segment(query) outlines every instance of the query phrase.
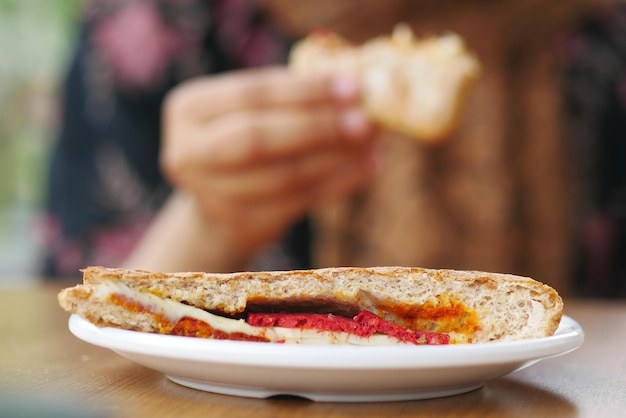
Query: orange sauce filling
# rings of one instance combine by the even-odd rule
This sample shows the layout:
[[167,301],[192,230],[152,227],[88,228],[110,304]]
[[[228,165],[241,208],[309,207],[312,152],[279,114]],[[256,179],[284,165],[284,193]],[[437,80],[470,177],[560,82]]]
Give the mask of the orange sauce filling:
[[245,341],[270,342],[268,338],[261,336],[253,336],[238,332],[230,333],[214,329],[208,324],[200,320],[194,318],[186,317],[181,318],[178,322],[174,323],[165,316],[152,311],[133,299],[119,294],[112,294],[110,297],[111,302],[128,310],[135,313],[143,313],[150,314],[158,325],[157,333],[164,334],[203,338],[221,339]]
[[386,312],[402,321],[401,325],[414,329],[439,333],[446,333],[455,332],[465,334],[471,334],[480,329],[477,313],[462,303],[453,298],[445,296],[440,296],[435,300],[433,300],[421,306],[409,306],[401,304],[391,303],[382,303],[378,305],[379,313],[384,316]]
[[229,340],[263,342],[270,342],[268,338],[261,336],[254,336],[239,332],[230,333],[218,330],[215,329],[208,324],[194,318],[187,317],[183,317],[174,327],[170,333],[174,335],[194,337],[227,340]]
[[152,311],[139,302],[124,295],[118,294],[111,294],[109,297],[112,303],[122,307],[131,312],[149,314],[154,318],[158,326],[158,330],[155,331],[162,334],[168,334],[171,330],[174,324],[164,315]]
[[[446,334],[453,332],[470,335],[480,329],[476,312],[454,298],[441,295],[421,306],[411,306],[390,302],[382,302],[377,305],[379,315],[384,318],[394,317],[396,324],[415,330]],[[189,317],[185,317],[174,323],[164,315],[152,311],[133,299],[119,294],[112,294],[110,298],[112,302],[132,312],[151,314],[158,325],[157,333],[205,338],[269,342],[268,338],[261,336],[252,336],[242,333],[229,333],[215,329],[205,322]]]

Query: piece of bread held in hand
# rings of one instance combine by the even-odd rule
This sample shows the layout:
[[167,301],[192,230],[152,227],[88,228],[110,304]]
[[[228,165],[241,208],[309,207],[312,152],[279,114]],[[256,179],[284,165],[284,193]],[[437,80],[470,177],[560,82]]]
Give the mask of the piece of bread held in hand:
[[269,272],[247,272],[224,274],[194,273],[159,273],[143,271],[90,267],[84,270],[84,283],[61,291],[58,296],[61,307],[98,325],[148,332],[219,339],[291,343],[355,344],[360,345],[403,344],[481,343],[539,338],[552,335],[559,325],[563,307],[562,300],[554,289],[530,278],[501,274],[471,271],[438,270],[404,267],[332,268],[312,270]]
[[437,142],[445,140],[455,128],[468,94],[480,72],[480,65],[475,56],[467,50],[462,37],[452,33],[440,36],[431,36],[417,39],[409,27],[401,24],[397,26],[391,35],[378,37],[359,45],[354,45],[336,34],[319,29],[294,45],[289,58],[289,65],[296,71],[304,73],[322,73],[343,74],[355,77],[359,82],[362,93],[362,108],[369,117],[384,127],[424,142]]

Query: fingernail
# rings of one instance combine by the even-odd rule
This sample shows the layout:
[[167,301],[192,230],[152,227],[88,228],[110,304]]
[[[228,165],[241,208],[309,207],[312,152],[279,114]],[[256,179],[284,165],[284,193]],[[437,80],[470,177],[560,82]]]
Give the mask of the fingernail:
[[336,76],[331,79],[330,89],[333,97],[342,101],[353,100],[357,98],[359,93],[359,88],[356,81],[346,76]]
[[341,131],[349,138],[353,140],[359,140],[365,138],[371,130],[371,123],[367,117],[357,108],[349,108],[342,111],[339,120]]

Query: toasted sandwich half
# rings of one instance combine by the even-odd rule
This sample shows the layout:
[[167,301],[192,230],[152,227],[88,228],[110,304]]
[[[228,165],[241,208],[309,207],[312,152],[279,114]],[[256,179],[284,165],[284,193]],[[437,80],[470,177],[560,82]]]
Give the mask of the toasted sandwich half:
[[415,37],[408,26],[399,24],[391,35],[374,38],[360,45],[353,44],[335,33],[320,30],[297,42],[290,54],[289,65],[296,71],[303,73],[325,73],[342,74],[354,77],[359,82],[362,93],[362,108],[368,116],[388,129],[400,132],[422,142],[440,142],[448,138],[455,127],[469,94],[481,71],[480,63],[474,54],[468,50],[463,40],[459,35],[452,33],[439,36]]
[[61,290],[58,297],[61,307],[101,327],[113,327],[136,331],[204,338],[281,343],[370,345],[476,343],[529,339],[550,336],[555,332],[561,320],[563,303],[555,289],[529,278],[510,275],[470,271],[438,270],[404,267],[332,268],[312,270],[218,274],[200,273],[164,273],[96,267],[85,268],[83,284]]

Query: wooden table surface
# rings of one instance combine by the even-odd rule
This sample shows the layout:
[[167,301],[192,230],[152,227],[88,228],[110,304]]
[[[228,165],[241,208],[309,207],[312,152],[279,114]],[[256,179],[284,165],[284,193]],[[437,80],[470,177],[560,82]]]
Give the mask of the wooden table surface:
[[69,315],[58,307],[55,294],[62,286],[58,284],[0,288],[1,341],[0,346],[0,417],[21,413],[25,416],[170,417],[297,417],[419,417],[423,416],[458,417],[626,417],[626,301],[566,300],[565,313],[578,321],[586,332],[586,341],[580,349],[563,356],[545,360],[526,369],[489,382],[482,388],[469,393],[439,399],[405,402],[348,404],[334,403],[318,403],[297,398],[283,397],[260,400],[208,393],[183,387],[171,382],[159,373],[135,364],[108,350],[93,346],[78,339],[69,332],[67,322]]

